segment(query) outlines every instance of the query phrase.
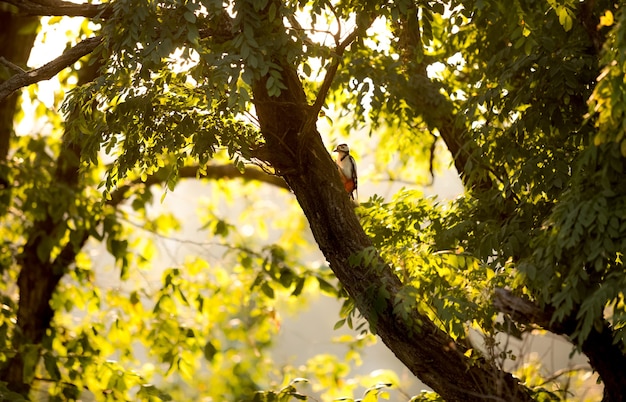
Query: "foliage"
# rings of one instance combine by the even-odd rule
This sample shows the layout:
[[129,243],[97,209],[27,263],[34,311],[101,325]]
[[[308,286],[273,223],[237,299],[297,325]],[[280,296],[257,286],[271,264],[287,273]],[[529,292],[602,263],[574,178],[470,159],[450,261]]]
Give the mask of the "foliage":
[[[437,205],[425,198],[418,192],[406,191],[397,193],[392,201],[387,203],[381,198],[374,198],[363,204],[364,227],[386,260],[393,264],[395,271],[403,280],[404,286],[397,296],[396,305],[398,316],[408,319],[412,310],[417,309],[430,318],[454,337],[464,337],[468,330],[467,323],[473,323],[486,331],[491,331],[495,324],[496,312],[488,301],[495,286],[503,286],[509,274],[503,269],[495,273],[493,268],[459,248],[452,250],[447,250],[437,244],[436,232],[441,226],[441,219],[445,212]],[[468,321],[468,317],[472,317],[472,321]]]

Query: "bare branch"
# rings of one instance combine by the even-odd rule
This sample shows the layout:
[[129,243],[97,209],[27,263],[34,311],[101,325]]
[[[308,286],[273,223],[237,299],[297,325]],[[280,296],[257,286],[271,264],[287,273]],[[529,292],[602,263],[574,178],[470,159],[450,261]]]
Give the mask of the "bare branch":
[[[245,181],[256,181],[273,185],[277,187],[289,190],[287,183],[280,177],[268,174],[261,170],[255,167],[247,167],[242,174],[233,164],[226,164],[224,165],[212,165],[206,166],[203,170],[205,171],[198,177],[202,179],[241,179]],[[200,168],[196,166],[182,167],[179,172],[179,177],[188,178],[192,178],[197,177]]]
[[311,108],[311,114],[310,112],[311,119],[316,119],[322,107],[327,96],[341,61],[341,57],[346,48],[358,37],[359,32],[359,28],[357,28],[349,34],[336,48],[334,52],[336,56],[327,71],[315,101]]
[[78,4],[60,0],[0,0],[0,2],[11,4],[17,7],[24,15],[53,16],[64,16],[93,18],[98,17],[105,18],[109,17],[112,13],[111,3],[103,4],[90,4],[86,3]]
[[550,321],[550,317],[545,317],[545,312],[530,300],[520,297],[505,289],[495,288],[494,305],[498,311],[509,315],[516,321],[523,323],[536,323],[540,325]]
[[535,303],[525,298],[516,295],[510,291],[502,288],[496,288],[494,298],[494,307],[499,311],[510,316],[513,321],[523,324],[536,325],[551,332],[562,335],[567,333],[571,329],[567,328],[567,324],[552,322],[552,315],[553,309],[548,307],[542,308]]
[[317,120],[318,116],[327,96],[342,59],[341,59],[345,49],[358,37],[360,30],[358,26],[342,41],[337,45],[334,52],[335,56],[327,71],[315,101],[310,108],[305,126],[302,131],[305,133],[300,142],[298,152],[299,158],[304,150],[303,145],[307,143],[304,136],[312,132],[309,128],[310,126],[314,125]]
[[11,77],[0,85],[0,102],[5,99],[18,89],[35,83],[40,81],[49,79],[53,77],[65,68],[71,65],[84,56],[92,52],[102,41],[102,36],[85,39],[73,47],[67,50],[60,56],[39,68],[18,74]]
[[[218,179],[241,179],[245,181],[256,181],[273,185],[280,188],[289,189],[287,184],[281,177],[270,175],[257,168],[248,167],[242,174],[233,164],[227,164],[225,165],[209,165],[202,169],[197,166],[186,166],[181,168],[178,173],[178,177],[183,178]],[[148,186],[165,183],[165,176],[162,170],[154,174],[147,177],[146,181],[136,180],[121,186],[111,193],[111,198],[107,203],[114,206],[119,204],[125,200],[128,192],[133,187],[141,184]]]
[[6,66],[10,69],[14,71],[19,74],[23,73],[27,72],[26,71],[22,69],[22,68],[3,57],[0,56],[0,64],[2,64]]
[[542,386],[547,385],[555,381],[560,377],[569,375],[578,372],[582,372],[586,373],[592,371],[592,369],[589,365],[585,364],[576,365],[569,367],[563,368],[554,372],[549,376],[545,378],[542,382],[537,385]]
[[335,44],[338,45],[340,44],[341,32],[341,20],[336,8],[334,6],[330,1],[325,1],[326,5],[329,7],[337,22],[337,31],[334,36],[335,40]]

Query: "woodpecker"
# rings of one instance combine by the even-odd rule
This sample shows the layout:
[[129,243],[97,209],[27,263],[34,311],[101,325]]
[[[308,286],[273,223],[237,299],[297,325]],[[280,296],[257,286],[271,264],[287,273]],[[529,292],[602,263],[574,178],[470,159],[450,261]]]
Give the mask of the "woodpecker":
[[351,199],[355,200],[354,193],[357,189],[357,171],[356,162],[349,152],[349,148],[347,144],[340,144],[332,151],[338,153],[336,161],[340,175],[346,190],[350,194]]

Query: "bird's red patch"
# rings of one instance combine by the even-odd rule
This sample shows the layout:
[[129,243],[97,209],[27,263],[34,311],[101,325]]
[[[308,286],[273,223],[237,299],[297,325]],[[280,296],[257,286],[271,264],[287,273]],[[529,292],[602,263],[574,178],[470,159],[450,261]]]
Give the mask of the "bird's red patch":
[[342,176],[344,186],[347,192],[350,193],[355,190],[355,185],[354,181],[350,179],[346,179],[346,178]]

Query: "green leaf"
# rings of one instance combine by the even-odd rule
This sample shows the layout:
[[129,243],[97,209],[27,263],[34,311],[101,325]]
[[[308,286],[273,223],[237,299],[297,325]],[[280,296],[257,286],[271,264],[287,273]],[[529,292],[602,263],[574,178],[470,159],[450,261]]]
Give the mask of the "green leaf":
[[190,11],[188,11],[184,13],[184,16],[185,20],[192,24],[196,22],[196,17],[194,13]]
[[315,276],[319,284],[321,291],[332,295],[336,294],[336,290],[334,286],[323,278],[319,276]]
[[226,221],[219,219],[215,224],[213,232],[214,234],[219,236],[224,237],[228,236],[230,229],[229,225]]
[[292,290],[291,296],[297,297],[298,296],[302,293],[306,280],[306,278],[304,277],[298,277],[296,281],[296,287],[295,285],[293,292]]
[[0,396],[2,396],[4,400],[14,402],[26,402],[31,400],[29,399],[25,399],[23,395],[20,394],[9,389],[6,382],[0,382]]
[[342,320],[337,321],[332,329],[337,330],[339,329],[345,325],[346,321],[345,319],[340,319]]
[[61,374],[58,367],[57,360],[54,356],[49,353],[45,353],[43,356],[44,360],[44,366],[50,377],[53,381],[57,381],[61,379]]
[[210,362],[213,361],[213,360],[215,356],[218,352],[217,348],[215,347],[211,341],[207,341],[203,349],[203,353],[206,360]]
[[152,400],[152,398],[157,398],[162,401],[171,401],[174,399],[168,393],[163,391],[159,389],[155,386],[151,384],[141,384],[138,392],[137,393],[137,397],[142,400]]
[[32,382],[35,376],[36,370],[37,365],[39,361],[39,357],[40,346],[31,344],[26,344],[21,349],[22,353],[23,367],[23,380],[26,384]]
[[559,17],[559,23],[564,27],[565,31],[569,31],[572,29],[573,23],[573,18],[569,9],[565,7],[561,7],[557,12]]
[[276,19],[277,11],[276,3],[274,2],[273,1],[270,5],[268,13],[268,21],[271,22],[275,20]]
[[273,288],[266,282],[264,282],[261,286],[261,290],[263,293],[264,294],[271,299],[273,299],[275,296]]
[[36,250],[37,256],[41,262],[48,262],[50,258],[50,254],[55,243],[53,237],[46,235],[41,235],[40,240],[37,246]]

